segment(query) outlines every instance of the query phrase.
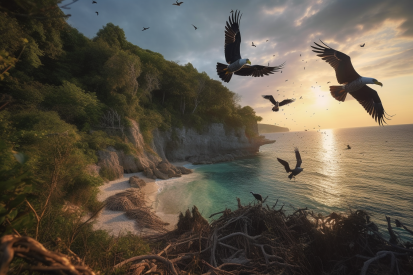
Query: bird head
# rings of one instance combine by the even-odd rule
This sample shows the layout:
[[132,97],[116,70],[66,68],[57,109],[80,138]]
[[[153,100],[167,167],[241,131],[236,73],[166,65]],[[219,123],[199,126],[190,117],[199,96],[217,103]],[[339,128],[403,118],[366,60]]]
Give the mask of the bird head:
[[383,84],[375,79],[373,79],[373,84],[380,85],[382,88]]

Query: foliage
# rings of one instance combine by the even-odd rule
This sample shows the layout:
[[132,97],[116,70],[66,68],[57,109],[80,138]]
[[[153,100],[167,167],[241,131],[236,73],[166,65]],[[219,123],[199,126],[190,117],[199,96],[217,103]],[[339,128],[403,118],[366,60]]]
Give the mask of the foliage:
[[[33,224],[33,217],[28,213],[26,208],[23,205],[27,197],[32,191],[32,183],[33,179],[31,174],[25,165],[24,165],[28,158],[23,154],[15,152],[13,155],[11,150],[4,141],[0,140],[0,167],[3,167],[0,170],[0,236],[11,233],[11,231],[19,232],[21,229],[29,227]],[[12,160],[14,154],[16,161]]]

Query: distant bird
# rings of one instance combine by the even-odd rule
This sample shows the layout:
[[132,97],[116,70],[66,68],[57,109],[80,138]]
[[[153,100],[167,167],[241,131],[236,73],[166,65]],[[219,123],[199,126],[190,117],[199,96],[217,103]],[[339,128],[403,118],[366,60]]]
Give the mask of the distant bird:
[[365,42],[364,44],[360,45],[360,47],[364,47],[365,46]]
[[150,27],[145,28],[144,26],[142,31],[144,31],[150,28]]
[[98,17],[98,12],[97,11],[95,12],[97,15]]
[[260,65],[255,65],[251,66],[251,61],[247,58],[242,60],[240,53],[241,36],[239,28],[239,23],[241,17],[239,11],[235,10],[235,17],[233,13],[229,18],[229,22],[226,22],[225,33],[225,56],[226,62],[230,65],[226,65],[221,63],[217,63],[216,69],[219,76],[224,82],[229,82],[233,74],[243,76],[262,77],[265,75],[273,74],[283,67],[285,63],[275,67],[272,67]]
[[285,82],[287,81],[289,80],[285,80]]
[[305,66],[304,69],[305,71]]
[[279,158],[276,159],[284,166],[284,167],[287,173],[291,173],[288,177],[290,180],[297,175],[303,171],[303,168],[300,167],[302,163],[301,157],[299,151],[297,147],[294,149],[297,161],[296,167],[292,170],[290,168],[288,162],[285,161]]
[[300,99],[302,99],[302,96],[300,96]]
[[255,42],[252,42],[252,46],[256,47],[257,46],[253,43]]
[[267,43],[269,40],[266,40]]
[[176,0],[176,3],[171,4],[174,5],[180,6],[183,2],[179,2]]
[[97,4],[97,2],[96,1],[92,1],[92,4]]
[[347,149],[351,149],[350,145],[347,145]]
[[197,27],[192,24],[192,25],[195,29],[196,31],[197,29]]
[[275,101],[275,100],[272,95],[262,95],[262,97],[270,101],[274,105],[272,109],[272,111],[277,112],[279,111],[279,107],[282,106],[286,105],[295,101],[295,99],[286,99],[280,102]]
[[331,81],[327,82],[327,84],[331,83],[329,82]]
[[384,85],[373,78],[360,76],[354,69],[349,56],[333,49],[320,40],[325,46],[315,43],[318,47],[310,46],[314,49],[313,52],[319,53],[318,56],[327,62],[335,69],[338,82],[345,85],[335,86],[330,86],[331,95],[338,101],[344,102],[347,94],[350,93],[381,126],[386,119],[388,119],[385,112],[377,92],[365,84],[374,84],[382,86]]
[[255,194],[257,193],[250,192],[254,197],[254,198],[262,203],[262,196],[259,194]]

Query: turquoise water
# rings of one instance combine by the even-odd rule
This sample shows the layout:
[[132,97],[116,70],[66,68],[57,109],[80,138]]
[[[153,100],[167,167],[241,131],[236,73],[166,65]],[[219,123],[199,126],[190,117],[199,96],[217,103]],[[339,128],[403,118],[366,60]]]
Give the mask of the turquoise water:
[[[254,198],[249,192],[259,193],[264,197],[268,196],[266,203],[271,206],[277,201],[289,213],[295,208],[307,207],[315,212],[326,214],[336,211],[341,212],[350,209],[363,209],[372,214],[372,219],[382,231],[386,231],[385,215],[403,222],[407,226],[413,229],[413,125],[397,125],[393,126],[357,128],[266,134],[267,139],[276,139],[275,143],[262,146],[257,156],[232,162],[207,165],[190,165],[189,168],[195,169],[194,173],[179,179],[159,183],[161,188],[158,198],[158,210],[169,214],[178,213],[196,205],[205,217],[228,208],[235,209],[237,205],[236,196],[245,204],[253,202]],[[289,180],[283,166],[275,159],[278,157],[287,161],[294,167],[296,162],[294,152],[295,145],[300,149],[304,171],[293,180]],[[408,237],[402,231],[398,230],[403,237]],[[347,150],[348,143],[353,149]]]

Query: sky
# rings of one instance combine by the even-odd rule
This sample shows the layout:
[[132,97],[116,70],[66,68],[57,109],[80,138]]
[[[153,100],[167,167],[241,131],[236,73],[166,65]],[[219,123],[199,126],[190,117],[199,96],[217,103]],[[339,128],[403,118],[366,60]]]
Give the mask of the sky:
[[[162,54],[166,60],[177,61],[183,65],[189,62],[200,72],[205,72],[213,79],[221,81],[216,72],[216,62],[225,63],[224,46],[225,25],[231,10],[239,10],[242,14],[240,25],[242,58],[249,58],[253,65],[265,65],[276,66],[286,62],[284,70],[265,77],[233,76],[230,83],[221,83],[240,96],[239,105],[253,107],[257,114],[263,118],[262,123],[288,127],[291,131],[378,126],[374,120],[354,98],[347,96],[346,102],[340,103],[330,95],[329,85],[338,85],[333,68],[314,53],[310,45],[321,40],[331,47],[350,56],[354,67],[361,76],[372,77],[383,83],[383,87],[370,85],[380,96],[385,111],[394,117],[386,122],[390,125],[413,123],[413,41],[413,0],[265,0],[185,0],[181,6],[175,6],[171,0],[95,0],[98,4],[92,4],[92,0],[79,0],[62,11],[71,15],[67,22],[89,38],[95,37],[97,32],[109,22],[123,28],[128,41],[142,48]],[[288,98],[296,98],[294,102],[277,112],[271,112],[272,104],[261,96],[271,94],[278,101]],[[73,1],[65,0],[60,6]],[[150,28],[142,32],[143,27]],[[256,47],[250,46],[253,41]]]

